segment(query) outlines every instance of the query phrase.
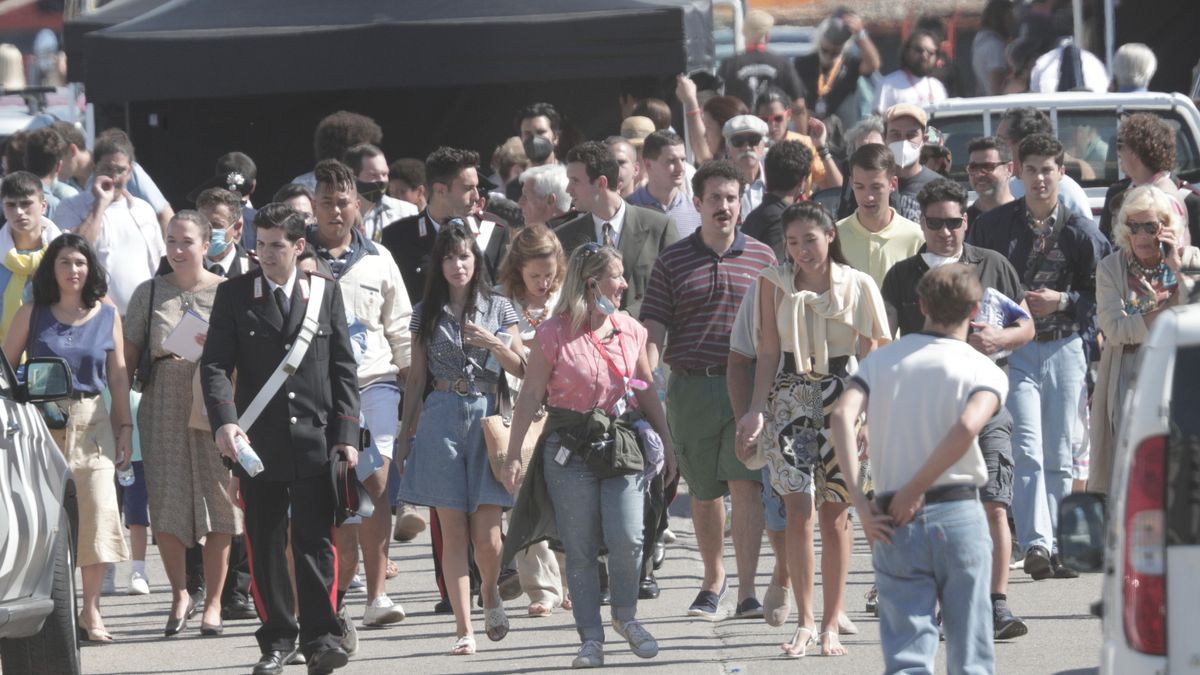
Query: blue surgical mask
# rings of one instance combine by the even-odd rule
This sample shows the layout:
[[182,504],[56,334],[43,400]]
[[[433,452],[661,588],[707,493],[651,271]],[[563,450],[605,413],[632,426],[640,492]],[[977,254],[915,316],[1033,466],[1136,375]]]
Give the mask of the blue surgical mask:
[[229,243],[226,237],[227,231],[223,229],[213,229],[210,241],[210,247],[208,253],[209,257],[215,257],[222,256],[228,248]]
[[606,296],[598,294],[595,303],[596,308],[605,315],[607,316],[611,315],[617,311],[617,308],[610,299]]

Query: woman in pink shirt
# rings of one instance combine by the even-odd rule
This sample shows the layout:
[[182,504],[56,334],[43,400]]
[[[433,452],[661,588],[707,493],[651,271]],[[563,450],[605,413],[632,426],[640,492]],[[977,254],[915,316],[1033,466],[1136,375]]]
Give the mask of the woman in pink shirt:
[[[542,441],[531,462],[529,484],[523,487],[522,499],[544,485],[565,552],[573,614],[582,643],[573,668],[603,666],[603,633],[597,558],[602,545],[607,548],[613,628],[640,658],[651,658],[659,652],[657,642],[636,619],[643,537],[643,501],[647,481],[643,466],[607,477],[597,473],[591,459],[584,456],[608,445],[629,448],[621,442],[641,435],[645,440],[632,446],[647,449],[660,439],[667,471],[674,470],[674,451],[661,403],[648,383],[653,379],[646,352],[647,330],[634,319],[615,310],[626,287],[620,252],[592,243],[579,247],[570,258],[561,297],[552,317],[538,327],[514,415],[504,482],[515,493],[522,472],[520,448],[535,412],[545,399],[550,413]],[[555,423],[557,418],[584,417],[612,424],[602,435],[574,436],[576,443],[569,441],[575,428]],[[655,462],[653,457],[644,457],[645,466]]]

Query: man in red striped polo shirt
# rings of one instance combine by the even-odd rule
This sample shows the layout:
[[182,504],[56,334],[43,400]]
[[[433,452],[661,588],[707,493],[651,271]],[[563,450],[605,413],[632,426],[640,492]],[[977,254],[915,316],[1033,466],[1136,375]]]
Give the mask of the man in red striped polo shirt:
[[762,618],[762,607],[755,595],[754,581],[764,524],[761,497],[761,472],[748,470],[735,456],[735,420],[727,392],[725,378],[732,326],[743,297],[760,270],[777,262],[772,248],[742,233],[738,227],[741,198],[746,182],[740,168],[722,159],[702,166],[693,177],[693,199],[701,218],[701,228],[661,252],[654,266],[639,317],[649,331],[650,361],[656,367],[660,348],[667,343],[664,359],[671,369],[667,411],[682,475],[688,483],[695,531],[705,571],[701,589],[687,614],[712,621],[720,619],[719,607],[727,588],[724,564],[724,495],[732,495],[733,539],[739,579],[736,618]]

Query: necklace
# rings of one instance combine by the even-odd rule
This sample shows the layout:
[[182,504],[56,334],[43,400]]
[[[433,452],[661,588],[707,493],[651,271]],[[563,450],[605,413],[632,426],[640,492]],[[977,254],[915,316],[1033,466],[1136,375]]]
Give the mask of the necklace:
[[1131,255],[1130,258],[1130,267],[1135,273],[1149,280],[1158,277],[1162,272],[1164,266],[1161,262],[1151,266],[1146,266],[1140,263],[1136,257]]
[[545,319],[548,313],[546,307],[539,310],[532,310],[526,307],[522,311],[523,316],[531,328],[537,328]]

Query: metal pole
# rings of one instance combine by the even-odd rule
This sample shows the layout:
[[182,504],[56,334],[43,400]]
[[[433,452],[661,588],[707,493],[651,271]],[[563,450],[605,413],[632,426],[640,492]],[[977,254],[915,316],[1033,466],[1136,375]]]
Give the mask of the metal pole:
[[1080,49],[1084,49],[1084,43],[1083,39],[1084,35],[1083,16],[1083,0],[1073,0],[1072,6],[1073,12],[1073,32],[1075,45]]
[[1111,74],[1115,48],[1115,0],[1105,0],[1104,5],[1104,31],[1106,64]]

